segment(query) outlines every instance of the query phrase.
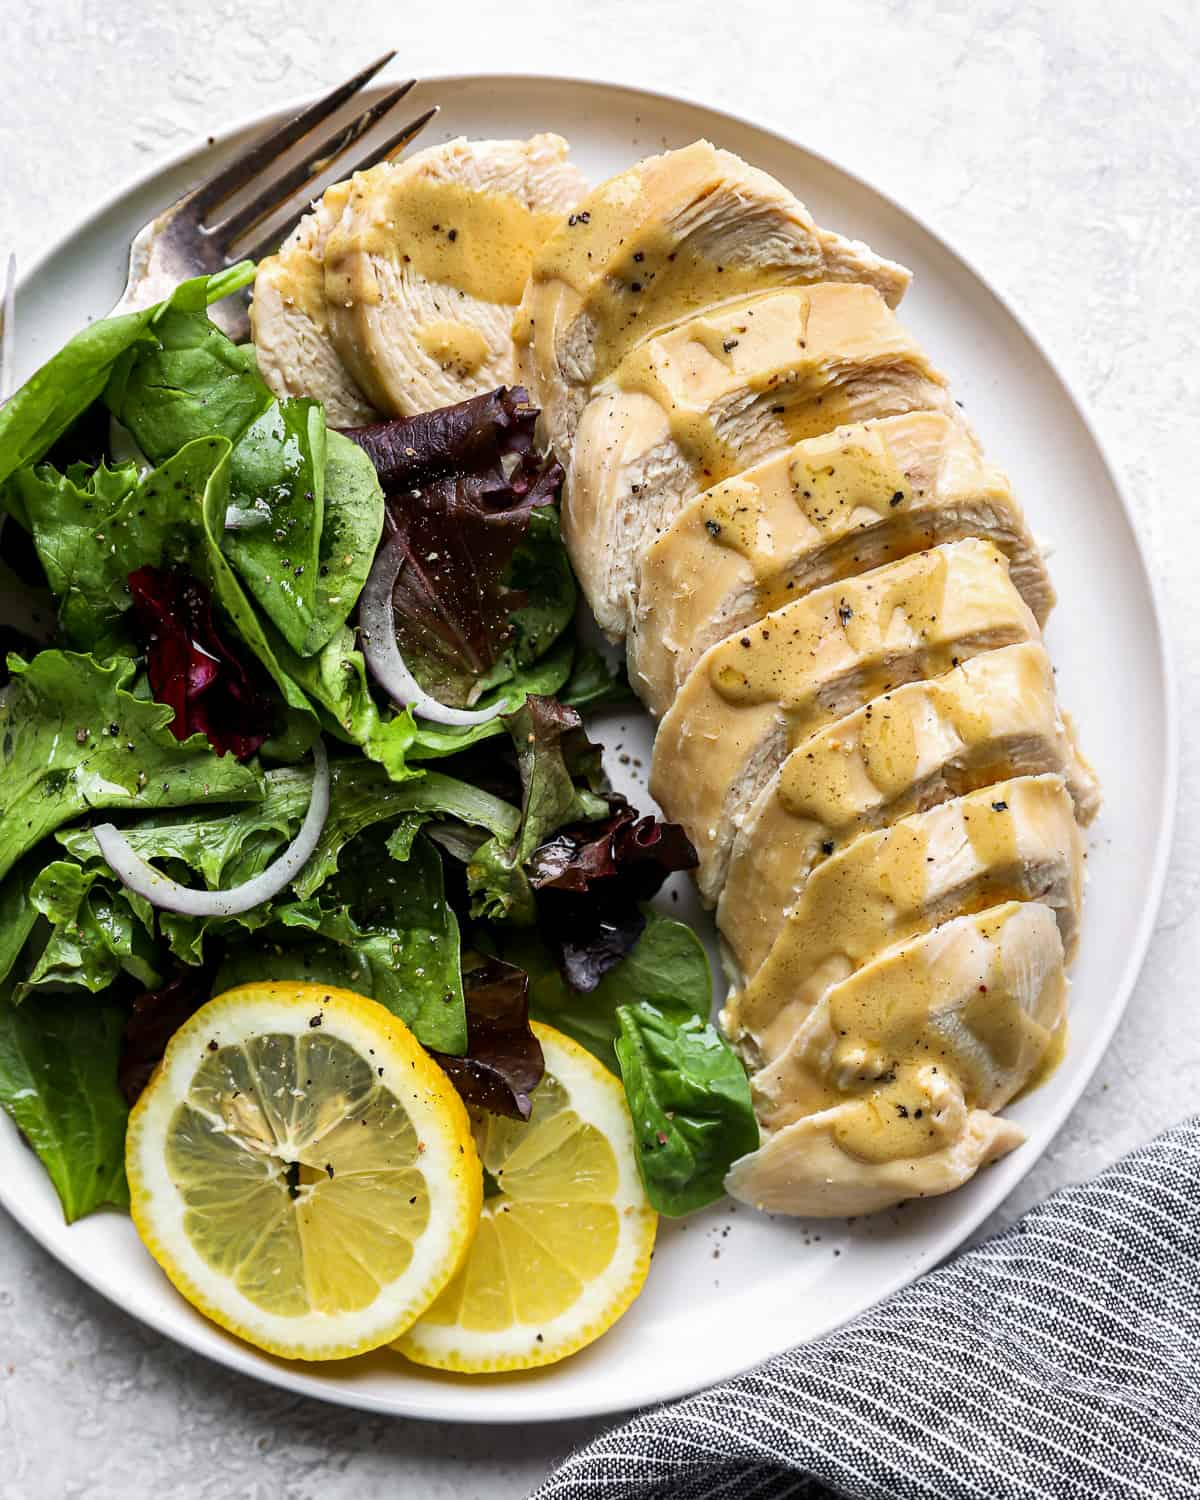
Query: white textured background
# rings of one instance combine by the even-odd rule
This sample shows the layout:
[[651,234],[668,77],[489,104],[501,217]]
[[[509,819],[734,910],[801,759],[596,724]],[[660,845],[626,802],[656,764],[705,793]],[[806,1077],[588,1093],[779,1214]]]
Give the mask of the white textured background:
[[[1195,0],[839,0],[748,0],[720,7],[711,1],[443,0],[238,0],[0,0],[0,246],[28,259],[125,178],[209,131],[282,99],[320,90],[391,45],[413,73],[503,70],[581,73],[693,95],[791,134],[858,170],[935,224],[1022,308],[1094,410],[1129,480],[1170,604],[1185,728],[1179,833],[1161,921],[1129,1014],[1096,1080],[1061,1135],[1005,1209],[1008,1217],[1061,1183],[1085,1175],[1195,1107],[1200,1099],[1200,1031],[1196,978],[1200,955],[1200,812],[1192,802],[1199,750],[1186,728],[1199,724],[1200,620],[1200,499],[1197,495],[1200,316],[1200,7]],[[491,1434],[361,1416],[259,1387],[164,1343],[71,1278],[0,1214],[0,1500],[140,1500],[370,1500],[377,1496],[467,1500],[519,1497],[590,1430],[586,1424]]]

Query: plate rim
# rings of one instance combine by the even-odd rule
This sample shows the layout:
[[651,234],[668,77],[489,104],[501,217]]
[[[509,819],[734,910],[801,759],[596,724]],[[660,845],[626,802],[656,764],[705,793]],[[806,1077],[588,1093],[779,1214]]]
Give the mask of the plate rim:
[[[1150,604],[1164,721],[1163,768],[1152,871],[1133,940],[1114,986],[1120,997],[1105,1026],[1096,1034],[1077,1079],[1053,1099],[1040,1130],[1041,1139],[1024,1143],[1022,1170],[994,1193],[984,1193],[924,1251],[899,1265],[895,1275],[880,1282],[870,1305],[875,1307],[953,1254],[990,1214],[996,1211],[1044,1154],[1090,1084],[1125,1015],[1146,958],[1161,906],[1176,830],[1179,791],[1180,717],[1175,656],[1163,588],[1153,567],[1140,515],[1131,500],[1126,478],[1096,422],[1089,403],[1037,333],[1014,296],[997,288],[989,277],[943,233],[938,222],[910,208],[868,176],[781,130],[683,91],[666,91],[589,75],[503,70],[422,74],[420,85],[476,85],[490,81],[578,87],[693,109],[769,137],[781,147],[800,152],[874,196],[912,224],[985,290],[1031,345],[1076,414],[1124,512]],[[407,1404],[321,1378],[321,1367],[283,1365],[250,1346],[231,1341],[207,1348],[189,1326],[175,1327],[153,1310],[131,1311],[81,1254],[51,1242],[18,1201],[12,1201],[0,1175],[0,1206],[52,1257],[110,1303],[195,1354],[267,1384],[334,1405],[415,1420],[506,1426],[608,1417],[635,1409],[619,1399],[586,1402],[548,1412],[525,1409],[518,1400],[500,1413],[469,1411],[462,1401],[449,1407],[436,1400]],[[204,157],[246,131],[265,127],[311,103],[313,95],[304,93],[244,115],[219,130],[192,137],[178,149],[127,177],[36,255],[16,279],[18,297],[71,242],[84,239],[105,216],[158,179]],[[658,1399],[673,1400],[743,1374],[775,1355],[767,1354],[674,1390]],[[538,1372],[538,1390],[544,1396],[552,1368]],[[386,78],[363,91],[364,99],[388,86]],[[824,1332],[844,1326],[849,1316]]]

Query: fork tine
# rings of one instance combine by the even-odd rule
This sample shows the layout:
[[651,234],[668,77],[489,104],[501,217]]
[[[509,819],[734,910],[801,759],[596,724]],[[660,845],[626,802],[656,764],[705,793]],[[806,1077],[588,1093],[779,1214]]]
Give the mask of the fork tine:
[[[355,167],[355,171],[365,170],[394,155],[413,140],[439,112],[439,106],[435,105],[401,129],[381,146],[364,157]],[[259,259],[274,252],[310,209],[310,203],[306,200],[295,212],[279,225],[270,230],[249,246],[239,246],[234,259]]]
[[0,310],[0,405],[7,401],[13,391],[15,382],[15,300],[16,256],[10,253],[7,263],[2,303]]
[[282,204],[305,184],[323,172],[355,142],[363,136],[415,86],[416,79],[410,79],[393,90],[335,133],[315,145],[305,158],[267,186],[252,200],[220,222],[210,226],[210,232],[222,240],[226,249]]
[[246,186],[279,155],[297,142],[336,111],[395,57],[393,49],[285,123],[193,191],[191,201],[196,210],[201,212],[216,206],[240,188]]

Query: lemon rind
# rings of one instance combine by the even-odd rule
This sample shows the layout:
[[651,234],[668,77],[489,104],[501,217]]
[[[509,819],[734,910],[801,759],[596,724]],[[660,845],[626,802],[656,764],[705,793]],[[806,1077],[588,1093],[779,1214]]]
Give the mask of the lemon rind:
[[[478,1225],[482,1198],[482,1176],[465,1107],[450,1082],[398,1018],[370,999],[331,987],[267,982],[230,991],[205,1005],[172,1038],[157,1072],[131,1114],[125,1147],[133,1219],[148,1250],[181,1294],[215,1323],[267,1352],[290,1359],[323,1360],[349,1357],[390,1343],[430,1305],[461,1265]],[[163,1145],[170,1120],[213,1041],[219,1046],[273,1030],[300,1036],[319,1011],[323,1029],[371,1057],[383,1083],[407,1106],[424,1147],[418,1162],[429,1192],[431,1214],[406,1270],[364,1309],[351,1313],[287,1316],[265,1312],[211,1268],[191,1244],[182,1225],[184,1202],[168,1173]]]
[[[501,1334],[472,1332],[456,1324],[433,1325],[416,1322],[394,1346],[415,1364],[466,1374],[487,1374],[536,1368],[559,1362],[600,1338],[620,1319],[640,1293],[649,1270],[657,1226],[657,1214],[649,1207],[637,1168],[633,1130],[620,1084],[586,1049],[552,1028],[532,1023],[546,1054],[547,1069],[567,1088],[573,1108],[582,1120],[594,1124],[612,1143],[618,1170],[618,1186],[610,1201],[621,1217],[619,1248],[602,1276],[589,1285],[573,1305],[555,1318],[534,1323],[512,1322]],[[506,1195],[488,1200],[485,1212],[500,1212]],[[521,1346],[509,1352],[496,1351],[500,1341]],[[618,1292],[607,1291],[616,1282]]]

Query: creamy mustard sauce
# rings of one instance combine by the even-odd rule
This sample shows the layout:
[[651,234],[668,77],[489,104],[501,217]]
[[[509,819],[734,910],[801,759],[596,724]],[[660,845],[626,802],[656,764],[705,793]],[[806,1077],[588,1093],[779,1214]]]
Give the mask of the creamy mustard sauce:
[[371,256],[386,259],[429,281],[450,286],[480,300],[515,307],[520,302],[536,249],[560,223],[559,213],[534,213],[513,196],[491,191],[480,191],[422,173],[391,170],[383,174],[368,173],[352,180],[349,204],[352,228],[331,236],[325,263],[325,295],[343,302],[378,303],[380,294],[371,265]]
[[455,320],[445,319],[423,324],[416,332],[417,341],[428,355],[444,369],[451,370],[462,379],[471,375],[483,364],[489,353],[487,340],[477,327]]
[[[1060,777],[1022,778],[986,788],[872,834],[865,835],[816,867],[769,953],[735,1005],[740,1024],[759,1037],[767,1057],[785,1047],[796,1017],[805,1014],[831,982],[835,984],[889,945],[919,935],[946,914],[948,902],[957,913],[977,910],[1001,900],[1034,896],[1029,880],[1045,881],[1048,860],[1069,857],[1073,809]],[[1022,859],[1021,828],[1035,848]]]
[[269,262],[277,292],[286,305],[295,305],[323,334],[328,334],[329,324],[325,287],[325,269],[323,257],[324,235],[320,221],[329,226],[335,225],[340,218],[350,193],[350,182],[332,184],[326,191],[303,240],[283,249]]
[[790,753],[744,844],[739,841],[721,897],[720,925],[743,972],[751,973],[761,963],[812,868],[862,832],[1015,775],[1067,770],[1068,749],[1056,721],[1053,682],[1048,658],[1041,647],[1030,642],[983,654],[938,680],[905,685],[818,732]]
[[[1002,951],[1002,928],[1020,908],[1014,905],[984,914],[979,931],[989,945],[990,963],[974,992],[954,1007],[956,1025],[939,1024],[939,1002],[961,998],[941,995],[938,974],[926,963],[924,950],[917,946],[890,963],[885,976],[873,976],[875,982],[840,986],[831,996],[830,1019],[835,1031],[848,1037],[835,1052],[835,1068],[842,1059],[860,1067],[868,1094],[837,1126],[838,1143],[853,1156],[876,1163],[926,1155],[951,1143],[950,1118],[938,1111],[928,1070],[944,1071],[960,1085],[968,1103],[987,1099],[996,1070],[1022,1079],[1059,1043],[1062,1027],[1051,1033],[1028,1012]],[[846,1093],[830,1089],[827,1103],[841,1102]]]
[[811,448],[794,454],[788,464],[787,479],[791,497],[811,527],[823,535],[839,535],[852,525],[872,522],[911,502],[910,476],[901,472],[891,450],[879,430],[859,429],[854,437],[828,445],[833,450],[823,455]]
[[712,647],[689,676],[658,727],[650,787],[671,818],[683,823],[709,869],[723,831],[722,818],[735,815],[739,788],[751,777],[762,787],[774,766],[755,762],[764,754],[779,760],[817,730],[909,681],[941,675],[979,653],[1038,637],[1036,622],[1012,585],[1003,556],[989,544],[969,538],[812,593]]
[[998,1108],[1027,1080],[1037,1077],[1062,1049],[1065,985],[1058,942],[1048,947],[1050,914],[1013,901],[960,920],[939,936],[891,952],[828,991],[819,1027],[810,1028],[774,1070],[755,1079],[756,1096],[769,1120],[777,1103],[789,1118],[837,1106],[838,1143],[855,1158],[872,1163],[920,1157],[949,1146],[961,1134],[964,1107]]
[[704,491],[682,511],[645,554],[640,569],[639,611],[648,623],[636,626],[630,664],[656,710],[665,705],[707,647],[757,619],[824,586],[973,533],[982,518],[990,538],[1022,560],[1032,549],[1003,479],[984,467],[965,429],[942,412],[917,411],[844,427],[789,447]]
[[843,424],[853,416],[852,393],[856,383],[871,374],[903,369],[924,377],[927,367],[878,294],[866,286],[831,284],[761,293],[709,312],[631,350],[611,377],[618,390],[650,396],[665,413],[673,438],[708,487],[745,467],[746,392],[758,400],[759,447],[784,447]]
[[[823,544],[888,519],[900,533],[909,505],[933,483],[919,466],[903,473],[882,433],[862,426],[850,429],[854,436],[834,434],[811,440],[705,492],[683,524],[700,525],[711,544],[734,553],[749,566],[760,607],[769,610],[789,601],[791,580],[786,577],[786,563]],[[675,540],[669,533],[659,545],[665,549]],[[905,543],[897,536],[897,555]]]
[[[637,342],[708,307],[785,280],[803,280],[806,267],[794,246],[781,264],[763,264],[761,245],[748,235],[742,258],[731,249],[729,262],[713,263],[697,245],[707,223],[703,201],[721,188],[727,174],[709,143],[698,142],[665,158],[652,158],[609,180],[587,196],[541,249],[534,270],[540,283],[563,282],[575,292],[591,332],[595,378],[606,377]],[[519,343],[532,341],[532,322],[523,316],[514,331]],[[793,218],[781,189],[778,213]],[[798,237],[804,232],[796,219]]]
[[[958,1122],[954,1114],[937,1109],[925,1069],[909,1063],[896,1066],[891,1083],[880,1086],[866,1098],[858,1099],[840,1112],[831,1132],[840,1148],[859,1160],[876,1163],[927,1156],[952,1144]],[[917,976],[911,985],[914,990],[925,980]],[[838,1096],[838,1103],[844,1103],[844,1096]]]
[[864,703],[915,677],[940,677],[981,647],[1002,645],[1036,636],[1036,625],[1013,587],[1002,555],[988,543],[968,541],[938,547],[816,592],[767,617],[712,649],[702,665],[717,695],[739,708],[776,701],[788,717],[790,744],[794,747],[823,721],[851,710],[836,690],[851,682],[856,703]]
[[[731,704],[748,705],[776,701],[790,715],[811,711],[812,668],[822,655],[829,656],[828,642],[844,647],[845,656],[861,664],[863,700],[879,696],[892,685],[890,651],[883,665],[872,667],[885,642],[926,648],[930,654],[926,675],[937,675],[955,665],[953,644],[943,644],[936,626],[943,609],[952,557],[942,548],[915,559],[916,565],[899,564],[871,578],[848,580],[845,587],[826,591],[828,599],[813,595],[790,610],[782,610],[717,648],[709,662],[709,675],[718,694]],[[797,725],[793,738],[801,738],[802,726]]]
[[1052,1032],[1047,1045],[1024,1083],[1013,1098],[1022,1098],[1044,1085],[1056,1072],[1065,1058],[1070,1030],[1067,1018],[1064,1016],[1061,1024]]
[[[975,763],[975,773],[984,778],[1006,763],[1005,746],[995,744],[994,733],[1017,728],[1007,720],[998,721],[992,696],[1000,673],[1010,678],[1000,685],[1028,709],[1027,731],[1035,735],[1041,725],[1053,730],[1053,710],[1047,660],[1040,646],[1014,646],[994,671],[987,655],[974,661],[988,663],[978,675],[958,669],[934,681],[908,685],[872,702],[856,714],[852,725],[821,733],[808,748],[801,746],[784,762],[777,787],[781,804],[791,816],[810,818],[836,830],[859,805],[864,779],[876,801],[892,804],[920,780],[923,772],[944,766],[949,759],[982,750],[985,758]],[[995,748],[995,760],[987,759],[988,748]]]

